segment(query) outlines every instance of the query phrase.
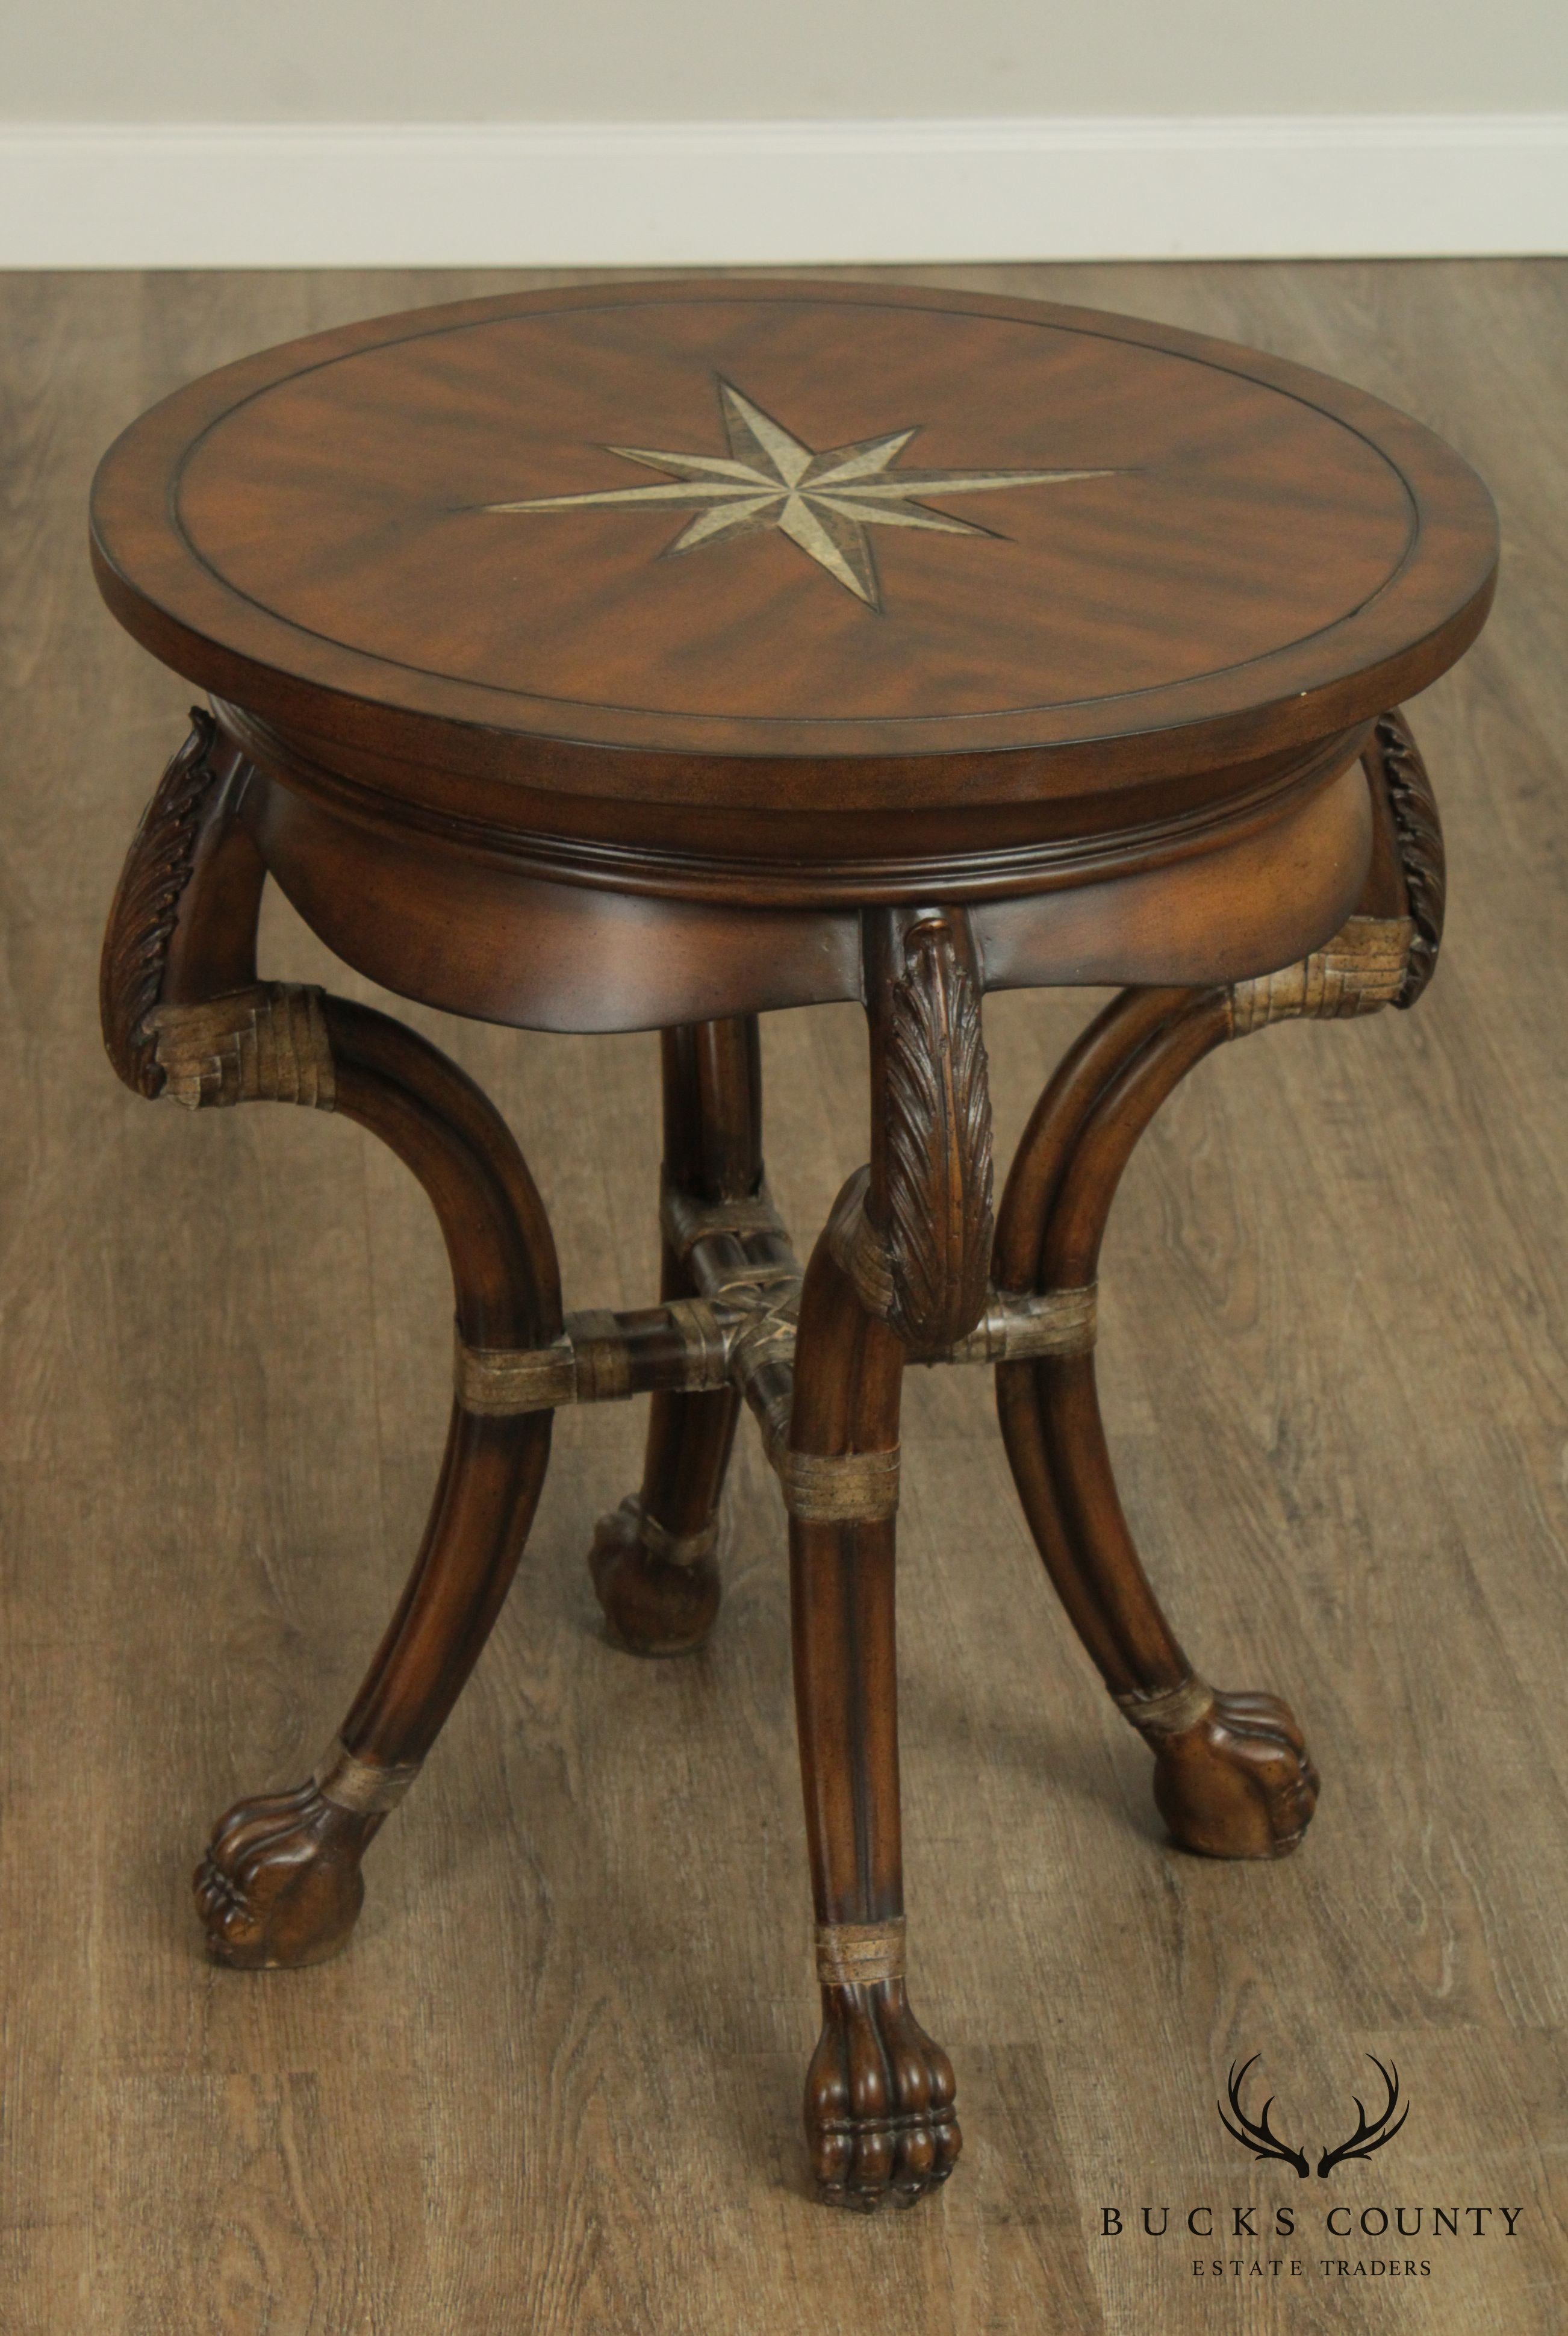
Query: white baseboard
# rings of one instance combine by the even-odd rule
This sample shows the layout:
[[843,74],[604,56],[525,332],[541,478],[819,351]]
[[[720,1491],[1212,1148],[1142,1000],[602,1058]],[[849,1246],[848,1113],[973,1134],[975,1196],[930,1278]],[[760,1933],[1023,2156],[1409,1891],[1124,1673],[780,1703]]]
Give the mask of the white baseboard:
[[0,266],[8,268],[745,265],[997,260],[1405,257],[1568,253],[1568,114],[469,125],[0,125]]

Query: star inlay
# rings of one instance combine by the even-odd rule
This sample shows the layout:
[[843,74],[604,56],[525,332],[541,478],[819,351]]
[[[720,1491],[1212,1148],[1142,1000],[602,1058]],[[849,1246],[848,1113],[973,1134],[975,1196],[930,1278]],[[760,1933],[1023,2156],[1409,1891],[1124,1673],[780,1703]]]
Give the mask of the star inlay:
[[696,511],[696,515],[666,549],[670,556],[770,529],[782,532],[848,591],[879,612],[883,604],[870,527],[886,526],[991,537],[997,531],[930,509],[925,497],[993,492],[1112,475],[1106,469],[894,471],[892,464],[919,433],[914,427],[820,453],[810,448],[722,377],[717,384],[728,454],[686,453],[616,444],[604,451],[668,475],[664,482],[484,505],[490,512],[514,513],[616,505]]

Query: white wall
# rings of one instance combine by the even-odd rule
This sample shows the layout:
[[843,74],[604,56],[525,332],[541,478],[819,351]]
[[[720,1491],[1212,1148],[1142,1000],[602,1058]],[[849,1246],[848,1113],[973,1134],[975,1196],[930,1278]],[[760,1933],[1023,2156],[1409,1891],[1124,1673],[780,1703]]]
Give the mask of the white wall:
[[1568,0],[0,0],[0,266],[616,265],[1105,258],[1357,256],[1568,251]]
[[992,116],[1505,112],[1568,109],[1568,8],[1563,0],[9,0],[0,13],[0,119],[19,122],[589,122]]

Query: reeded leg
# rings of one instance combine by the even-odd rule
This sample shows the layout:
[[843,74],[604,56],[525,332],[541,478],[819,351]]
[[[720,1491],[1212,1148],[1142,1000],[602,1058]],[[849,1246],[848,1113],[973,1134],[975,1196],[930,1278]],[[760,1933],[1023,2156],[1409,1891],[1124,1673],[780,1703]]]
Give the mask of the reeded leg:
[[[1098,1406],[1093,1352],[998,1365],[998,1394],[1003,1433],[1022,1503],[1047,1569],[1075,1626],[1120,1706],[1155,1751],[1154,1798],[1176,1842],[1218,1856],[1277,1857],[1296,1846],[1313,1811],[1319,1782],[1289,1709],[1271,1696],[1216,1691],[1197,1678],[1165,1620],[1141,1565],[1117,1494]],[[996,1278],[1008,1290],[1092,1285],[1106,1219],[1120,1175],[1139,1137],[1183,1075],[1231,1033],[1227,1000],[1222,992],[1131,991],[1115,999],[1071,1053],[1042,1098],[1019,1149],[998,1219]]]
[[[289,1101],[341,1112],[380,1135],[422,1181],[441,1222],[453,1273],[459,1338],[468,1349],[540,1348],[561,1330],[559,1281],[550,1230],[525,1164],[502,1121],[472,1082],[434,1049],[383,1015],[294,986],[256,982],[253,938],[264,873],[238,819],[238,804],[249,774],[199,713],[192,738],[172,765],[133,844],[106,935],[103,977],[104,1034],[117,1069],[139,1092],[198,1108],[254,1099]],[[363,1900],[360,1858],[390,1809],[408,1788],[471,1670],[508,1589],[541,1487],[550,1434],[549,1411],[496,1416],[454,1406],[443,1468],[424,1542],[403,1599],[343,1728],[310,1779],[291,1791],[242,1802],[219,1821],[195,1881],[212,1955],[239,1967],[296,1965],[321,1961],[345,1943]]]
[[[651,1398],[641,1492],[599,1520],[589,1555],[590,1572],[613,1640],[639,1655],[675,1655],[702,1645],[716,1616],[721,1591],[716,1553],[718,1504],[738,1416],[739,1395],[726,1387],[696,1392],[657,1392]],[[755,1017],[687,1026],[662,1033],[664,1173],[667,1190],[702,1205],[751,1199],[762,1179],[760,1051]],[[661,1298],[688,1299],[696,1290],[686,1256],[667,1224],[663,1248]]]
[[951,2065],[911,2012],[905,1977],[897,1734],[894,1591],[898,1418],[904,1352],[895,1333],[866,1310],[823,1235],[806,1273],[802,1302],[791,1445],[781,1470],[789,1510],[795,1695],[816,1922],[823,2028],[806,2078],[805,2121],[813,2172],[823,2201],[870,2210],[887,2197],[906,2205],[949,2176],[960,2147]]

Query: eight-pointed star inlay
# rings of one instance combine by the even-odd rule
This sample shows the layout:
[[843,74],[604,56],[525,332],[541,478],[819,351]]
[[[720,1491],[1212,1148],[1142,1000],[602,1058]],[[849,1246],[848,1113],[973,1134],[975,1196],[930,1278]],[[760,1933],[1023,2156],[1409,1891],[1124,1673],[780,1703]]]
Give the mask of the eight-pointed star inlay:
[[615,444],[604,451],[670,475],[662,482],[484,505],[486,511],[511,513],[614,505],[695,511],[697,514],[666,549],[673,556],[743,535],[777,529],[843,587],[875,610],[883,605],[869,528],[876,525],[993,537],[998,531],[929,509],[925,497],[970,494],[1112,475],[1108,470],[892,470],[897,458],[919,433],[914,427],[820,453],[806,445],[721,376],[717,383],[728,455],[687,453]]

